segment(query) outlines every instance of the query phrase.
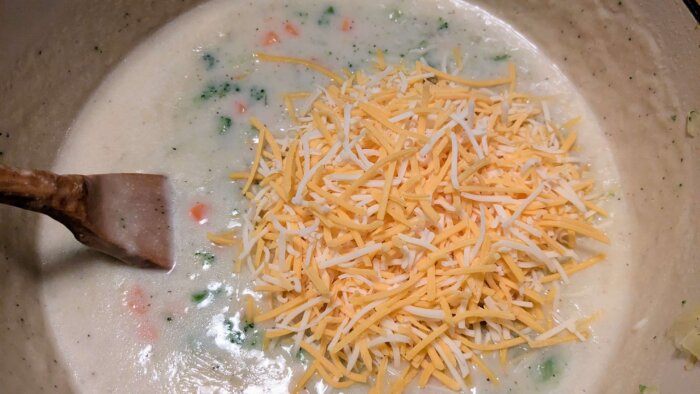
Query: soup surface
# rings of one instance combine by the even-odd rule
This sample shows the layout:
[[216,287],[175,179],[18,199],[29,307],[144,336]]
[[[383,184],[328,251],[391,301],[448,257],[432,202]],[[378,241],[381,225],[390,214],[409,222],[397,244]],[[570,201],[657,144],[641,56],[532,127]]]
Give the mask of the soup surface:
[[[306,68],[285,64],[257,63],[252,53],[260,51],[313,59],[333,70],[371,69],[377,49],[383,51],[387,63],[413,62],[421,59],[439,69],[453,70],[453,49],[458,47],[464,59],[463,76],[476,79],[503,76],[510,61],[518,67],[518,90],[550,97],[551,116],[559,122],[581,114],[578,157],[591,165],[591,174],[600,181],[604,206],[612,216],[599,224],[612,241],[609,249],[583,242],[579,247],[606,251],[609,260],[575,276],[571,284],[562,287],[557,305],[562,316],[583,317],[600,310],[603,317],[593,324],[593,337],[587,341],[539,350],[515,349],[505,369],[487,356],[486,360],[501,379],[497,386],[474,369],[474,392],[593,392],[621,335],[617,330],[626,306],[627,224],[626,209],[617,198],[617,173],[604,136],[572,85],[536,47],[502,21],[467,3],[444,1],[368,1],[342,2],[303,0],[283,3],[269,0],[251,2],[214,0],[178,18],[137,48],[104,82],[86,105],[70,132],[53,170],[64,173],[149,172],[168,174],[175,187],[176,266],[170,273],[140,270],[119,265],[100,255],[85,251],[61,226],[47,219],[42,224],[40,238],[46,277],[42,300],[58,347],[73,377],[77,392],[129,392],[284,393],[310,362],[304,355],[292,355],[287,344],[263,353],[261,346],[262,327],[248,326],[241,320],[243,296],[263,297],[253,291],[249,273],[232,274],[233,249],[218,248],[207,242],[206,233],[241,226],[240,215],[247,207],[238,185],[228,180],[230,171],[245,171],[250,165],[257,136],[248,119],[256,115],[275,131],[291,128],[281,94],[327,85],[326,77]],[[333,391],[316,379],[307,387],[312,393]],[[428,392],[446,390],[431,380]],[[207,208],[192,216],[191,208],[199,203]],[[355,385],[350,392],[366,392],[367,386]]]

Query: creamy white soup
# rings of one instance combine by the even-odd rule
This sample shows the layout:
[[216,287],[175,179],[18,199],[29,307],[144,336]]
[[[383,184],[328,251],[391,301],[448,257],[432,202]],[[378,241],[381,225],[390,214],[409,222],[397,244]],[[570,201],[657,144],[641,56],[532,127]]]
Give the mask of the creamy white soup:
[[[590,173],[599,183],[600,203],[611,215],[595,221],[610,239],[610,246],[584,241],[577,245],[581,251],[606,252],[607,260],[575,275],[569,284],[558,283],[557,311],[562,317],[583,318],[600,311],[599,318],[592,323],[590,339],[539,349],[520,346],[510,350],[507,365],[501,365],[496,354],[482,357],[500,381],[491,383],[479,369],[471,365],[474,393],[517,392],[595,392],[601,389],[597,384],[620,340],[619,323],[626,306],[628,282],[623,272],[628,253],[626,208],[617,197],[618,174],[604,135],[571,82],[533,45],[504,22],[465,2],[445,1],[237,1],[213,0],[174,20],[133,51],[97,89],[73,125],[53,169],[62,173],[146,172],[167,174],[174,185],[175,267],[171,272],[130,268],[86,250],[59,224],[43,219],[39,237],[45,269],[43,302],[55,341],[78,392],[95,393],[123,392],[284,393],[291,389],[311,361],[308,353],[292,351],[292,345],[281,340],[273,349],[262,350],[265,326],[245,323],[243,296],[253,296],[261,307],[267,303],[263,294],[254,291],[250,271],[232,272],[236,248],[217,247],[207,240],[207,233],[239,228],[248,202],[241,194],[241,183],[228,180],[231,172],[249,170],[259,136],[248,120],[255,115],[276,133],[293,132],[282,94],[310,90],[329,84],[328,77],[302,66],[257,61],[253,54],[258,51],[313,60],[334,71],[372,70],[379,49],[387,64],[413,64],[418,60],[449,73],[455,69],[454,51],[457,47],[463,63],[462,76],[473,79],[497,78],[507,73],[508,64],[516,65],[519,91],[547,97],[548,115],[560,123],[580,114],[583,120],[577,128],[579,149],[571,155],[590,166]],[[308,393],[336,392],[316,376],[305,386]],[[450,391],[431,378],[424,392]],[[358,383],[344,392],[366,392],[370,386]],[[389,380],[401,372],[389,366]],[[420,392],[414,381],[406,391]]]

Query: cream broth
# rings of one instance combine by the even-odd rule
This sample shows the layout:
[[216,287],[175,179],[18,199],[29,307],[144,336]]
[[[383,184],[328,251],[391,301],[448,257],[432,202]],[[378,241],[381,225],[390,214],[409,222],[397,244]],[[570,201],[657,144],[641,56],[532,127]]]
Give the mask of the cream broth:
[[[596,384],[620,338],[619,323],[628,301],[624,273],[628,252],[626,207],[616,198],[618,177],[605,137],[573,86],[537,48],[503,22],[476,7],[457,1],[320,1],[304,0],[285,3],[268,0],[250,2],[213,0],[193,10],[161,29],[123,61],[96,91],[72,127],[53,170],[64,173],[151,172],[168,174],[175,187],[176,266],[170,273],[140,270],[111,263],[107,258],[85,251],[60,225],[45,219],[40,230],[41,254],[46,267],[43,300],[57,346],[73,376],[76,392],[128,392],[285,393],[310,361],[306,354],[290,354],[290,347],[281,342],[274,350],[261,351],[262,326],[248,326],[241,321],[242,295],[253,294],[262,306],[268,303],[253,291],[249,273],[233,274],[231,268],[235,249],[215,248],[206,240],[206,233],[240,226],[239,215],[247,208],[238,184],[228,181],[228,173],[248,169],[258,137],[247,121],[251,114],[260,118],[275,132],[291,128],[281,94],[327,85],[327,77],[297,65],[256,63],[252,52],[261,51],[313,59],[333,70],[371,69],[377,49],[385,51],[387,63],[412,62],[421,58],[436,68],[453,69],[452,50],[458,46],[464,57],[464,77],[485,78],[503,76],[510,61],[518,67],[518,90],[553,97],[549,102],[552,117],[561,121],[580,114],[585,119],[579,128],[580,158],[589,163],[606,199],[601,203],[613,216],[600,224],[612,241],[606,262],[574,276],[571,284],[562,287],[558,303],[561,316],[584,317],[601,310],[601,318],[593,324],[593,338],[584,343],[568,344],[537,351],[524,348],[513,351],[506,369],[486,358],[500,377],[500,385],[488,382],[480,371],[474,369],[475,393],[506,392],[594,392],[600,389]],[[189,209],[198,202],[210,207],[199,222],[191,217]],[[306,387],[311,392],[334,392],[316,379]],[[448,391],[432,380],[426,392]],[[603,250],[600,245],[581,243],[581,250]],[[368,386],[356,385],[349,392],[365,392]]]

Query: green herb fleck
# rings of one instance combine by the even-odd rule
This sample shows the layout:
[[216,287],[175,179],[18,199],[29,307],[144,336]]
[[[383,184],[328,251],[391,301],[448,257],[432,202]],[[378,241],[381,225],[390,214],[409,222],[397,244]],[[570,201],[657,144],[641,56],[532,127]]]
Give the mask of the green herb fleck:
[[553,378],[555,378],[559,370],[556,359],[553,357],[548,357],[544,362],[537,366],[538,377],[540,381],[545,382]]
[[192,301],[198,304],[203,301],[209,296],[210,292],[207,290],[204,290],[193,293],[191,296]]
[[441,17],[440,17],[438,21],[439,25],[438,26],[438,30],[443,30],[448,29],[449,25],[447,21]]
[[245,327],[244,325],[243,331],[247,333],[248,331],[253,330],[255,329],[255,325],[254,322],[246,322]]
[[648,387],[647,386],[643,384],[639,384],[639,393],[645,393]]
[[233,331],[227,335],[227,339],[232,343],[240,345],[242,344],[245,338],[245,334],[240,331]]
[[218,59],[211,54],[209,53],[204,53],[201,58],[202,60],[205,64],[207,70],[211,70],[216,65],[214,64],[218,63]]
[[681,303],[683,307],[686,303],[688,301],[686,300],[682,300]]
[[686,126],[686,130],[687,134],[691,137],[697,137],[700,132],[700,122],[698,122],[699,112],[694,110],[688,112]]
[[212,84],[206,87],[202,92],[199,97],[201,100],[205,101],[214,98],[221,98],[227,95],[232,91],[240,92],[240,88],[238,85],[234,85],[228,82],[224,82],[224,83],[217,85]]
[[333,6],[328,6],[324,11],[319,18],[317,22],[319,26],[322,26],[329,25],[331,16],[335,14],[335,10]]
[[509,54],[507,54],[503,53],[505,54],[500,54],[493,57],[492,60],[497,61],[503,61],[508,59],[512,56]]
[[204,266],[211,266],[215,261],[215,255],[209,252],[200,250],[195,252],[194,255],[202,264]]
[[403,16],[403,12],[401,10],[397,9],[394,10],[389,13],[389,19],[394,22],[398,22],[401,18]]
[[166,316],[166,321],[171,322],[173,321],[173,317],[169,316],[167,318]]
[[232,125],[232,120],[230,117],[226,116],[220,116],[219,119],[218,127],[218,131],[220,135],[226,134],[230,129]]
[[255,324],[251,322],[248,322],[243,325],[242,329],[238,329],[232,318],[228,318],[224,320],[224,326],[226,334],[226,339],[231,343],[248,347],[254,347],[260,343],[261,341],[263,331],[256,328]]
[[301,363],[306,364],[310,361],[310,354],[306,351],[303,349],[299,349],[296,354],[295,356]]
[[238,345],[242,344],[245,338],[245,334],[239,330],[235,330],[233,321],[231,319],[227,319],[223,322],[227,333],[226,339],[230,342]]
[[263,101],[266,106],[268,102],[267,99],[267,93],[265,89],[263,88],[252,87],[250,90],[250,97],[257,101]]
[[226,95],[231,91],[233,87],[230,83],[226,82],[219,86],[219,89],[217,93],[220,98],[225,96]]
[[675,122],[677,120],[677,116],[678,115],[674,114],[670,116],[671,120]]
[[218,88],[216,86],[210,85],[200,94],[200,99],[205,100],[207,100],[211,98],[216,96],[218,92]]

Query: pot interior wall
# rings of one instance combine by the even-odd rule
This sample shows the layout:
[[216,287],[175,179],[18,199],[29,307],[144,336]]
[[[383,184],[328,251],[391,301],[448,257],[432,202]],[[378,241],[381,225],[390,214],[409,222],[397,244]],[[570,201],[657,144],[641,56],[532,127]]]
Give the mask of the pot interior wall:
[[[700,106],[700,49],[700,30],[681,2],[616,2],[578,1],[575,6],[553,1],[478,1],[481,6],[508,22],[531,39],[573,80],[597,116],[615,153],[622,178],[622,198],[627,199],[634,218],[632,233],[633,260],[628,262],[638,302],[628,310],[629,335],[617,351],[617,360],[609,360],[611,373],[605,386],[612,392],[630,392],[643,382],[653,382],[665,392],[686,392],[693,383],[700,388],[700,376],[683,371],[683,364],[664,335],[671,319],[682,310],[681,300],[700,304],[700,284],[697,267],[700,240],[697,233],[700,195],[700,137],[692,138],[685,132],[685,113]],[[200,1],[169,0],[152,2],[119,0],[108,3],[79,0],[6,0],[0,4],[0,98],[0,162],[25,167],[49,168],[74,116],[103,76],[145,36]],[[49,328],[44,323],[39,287],[42,276],[60,273],[42,271],[36,252],[36,215],[0,206],[0,331],[0,380],[6,392],[70,392],[70,373],[61,367],[61,357],[54,352]],[[635,324],[645,318],[648,323],[634,331]]]
[[[124,0],[101,2],[78,0],[51,1],[47,0],[0,1],[0,95],[3,99],[0,108],[0,162],[19,167],[50,168],[75,115],[104,76],[139,42],[163,24],[195,5],[199,0],[167,0],[155,2]],[[70,375],[61,365],[61,357],[54,351],[49,329],[45,324],[38,287],[43,273],[36,252],[37,215],[0,205],[0,331],[0,383],[3,392],[71,392]]]

